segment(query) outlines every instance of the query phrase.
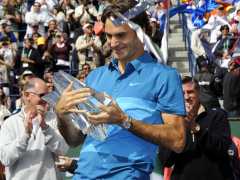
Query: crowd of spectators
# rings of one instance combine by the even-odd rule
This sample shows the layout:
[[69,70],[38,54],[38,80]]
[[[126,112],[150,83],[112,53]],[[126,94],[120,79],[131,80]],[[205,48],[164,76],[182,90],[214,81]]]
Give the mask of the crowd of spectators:
[[[110,46],[106,43],[106,38],[103,32],[103,25],[101,21],[101,15],[104,9],[111,1],[99,0],[93,0],[89,1],[85,0],[30,0],[26,1],[18,0],[3,0],[0,4],[1,13],[0,14],[0,83],[4,93],[9,100],[7,108],[11,113],[18,108],[19,104],[17,100],[21,94],[21,82],[26,75],[34,76],[44,78],[47,72],[55,72],[59,70],[63,70],[79,78],[83,81],[89,71],[85,71],[84,67],[89,65],[90,70],[110,62],[111,54]],[[148,33],[152,38],[155,43],[161,46],[161,39],[163,35],[163,24],[158,23],[165,12],[162,1],[156,1],[155,5],[149,10],[149,27]]]
[[[239,3],[234,6],[224,3],[219,2],[218,7],[206,16],[207,20],[206,24],[200,28],[195,27],[189,19],[187,26],[191,32],[191,42],[190,46],[195,58],[194,59],[194,70],[195,78],[198,82],[200,87],[200,99],[202,104],[208,109],[222,107],[228,112],[229,116],[235,117],[240,115],[240,78],[239,74],[240,62],[239,40],[240,26],[240,7]],[[218,101],[223,102],[223,106]],[[191,6],[197,6],[196,4]]]
[[0,19],[0,39],[1,43],[0,52],[0,73],[1,75],[0,80],[3,91],[7,97],[11,97],[12,103],[8,108],[12,112],[16,107],[15,101],[20,93],[19,83],[27,73],[44,79],[45,70],[54,72],[60,70],[64,70],[76,76],[82,74],[82,67],[85,63],[89,63],[92,69],[105,63],[98,63],[104,59],[101,57],[102,51],[102,44],[105,40],[94,33],[94,27],[100,19],[105,2],[103,1],[68,1],[70,0],[56,1],[52,0],[48,1],[43,0],[37,1],[23,1],[3,0],[0,5],[1,10]]

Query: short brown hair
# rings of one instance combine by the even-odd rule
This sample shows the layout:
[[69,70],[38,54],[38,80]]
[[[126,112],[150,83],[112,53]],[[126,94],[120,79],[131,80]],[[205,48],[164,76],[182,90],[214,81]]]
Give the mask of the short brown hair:
[[198,91],[199,89],[199,85],[197,81],[192,77],[190,76],[185,76],[187,75],[183,76],[182,77],[182,83],[183,85],[189,83],[193,83],[194,84],[194,88]]
[[[103,12],[101,19],[104,24],[108,18],[113,17],[117,18],[118,17],[117,14],[118,13],[124,14],[126,12],[130,9],[134,7],[138,4],[138,2],[134,0],[115,0],[111,5],[107,6]],[[149,24],[149,19],[147,14],[145,13],[147,12],[143,12],[141,13],[135,17],[130,20],[132,21],[140,26],[140,27],[144,28],[148,28]]]

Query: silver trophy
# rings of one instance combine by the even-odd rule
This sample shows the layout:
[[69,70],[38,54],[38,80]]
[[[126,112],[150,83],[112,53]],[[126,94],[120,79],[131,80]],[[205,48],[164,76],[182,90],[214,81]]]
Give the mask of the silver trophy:
[[[86,87],[86,85],[74,77],[69,74],[64,72],[65,71],[61,71],[54,73],[53,79],[53,83],[55,88],[55,90],[41,98],[50,104],[49,105],[53,107],[55,106],[58,99],[62,93],[71,82],[73,83],[72,87],[74,91],[75,90],[80,89]],[[88,121],[86,116],[84,114],[76,113],[69,113],[67,116],[84,134],[88,134],[94,138],[98,139],[99,140],[104,140],[107,136],[107,132],[106,125],[103,124],[95,126]],[[103,93],[94,93],[94,96],[90,96],[84,103],[79,103],[76,107],[77,109],[84,110],[91,113],[99,113],[100,111],[98,107],[101,103],[107,105],[111,103],[111,98],[110,98],[106,95]]]

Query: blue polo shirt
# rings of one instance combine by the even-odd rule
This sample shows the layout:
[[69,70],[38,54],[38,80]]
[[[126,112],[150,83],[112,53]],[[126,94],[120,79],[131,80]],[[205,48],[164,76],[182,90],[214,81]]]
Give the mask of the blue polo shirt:
[[[135,119],[151,124],[159,124],[163,123],[160,113],[162,112],[180,115],[185,115],[185,111],[182,87],[180,77],[176,70],[167,66],[160,64],[147,53],[144,53],[144,55],[128,63],[124,74],[121,74],[118,68],[118,62],[114,59],[109,65],[98,68],[90,73],[86,81],[88,86],[100,92],[105,92],[111,96],[118,104],[124,112]],[[111,179],[115,180],[138,179],[149,180],[149,175],[153,170],[153,165],[155,161],[158,146],[147,141],[131,133],[117,125],[107,125],[108,136],[106,140],[100,141],[87,136],[81,151],[77,169],[75,171],[74,180],[85,179]]]

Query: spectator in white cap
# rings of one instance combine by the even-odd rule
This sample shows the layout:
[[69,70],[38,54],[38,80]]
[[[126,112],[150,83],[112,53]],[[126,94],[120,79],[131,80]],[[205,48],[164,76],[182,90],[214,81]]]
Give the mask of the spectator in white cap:
[[29,69],[25,69],[23,73],[22,74],[22,78],[27,81],[32,78],[35,77],[34,73],[30,70]]
[[100,60],[100,55],[102,44],[100,39],[98,36],[94,35],[93,28],[93,24],[90,23],[92,22],[86,22],[85,24],[84,22],[83,28],[84,34],[78,37],[78,38],[75,45],[77,52],[78,50],[79,67],[80,65],[79,69],[81,69],[81,66],[86,63],[90,64],[92,69],[98,66],[99,66]]

